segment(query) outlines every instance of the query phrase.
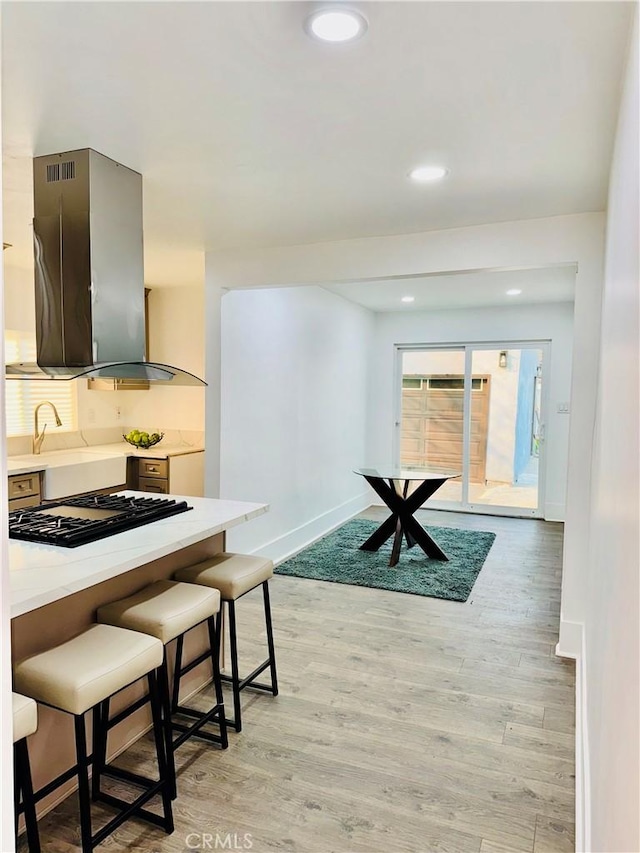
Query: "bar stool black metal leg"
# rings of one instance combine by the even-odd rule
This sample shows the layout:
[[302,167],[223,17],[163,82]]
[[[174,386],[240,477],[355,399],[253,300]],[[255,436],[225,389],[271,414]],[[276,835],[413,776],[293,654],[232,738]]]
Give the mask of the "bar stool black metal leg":
[[242,729],[241,712],[240,680],[239,676],[238,657],[236,625],[235,602],[231,600],[228,603],[229,623],[230,651],[232,675],[232,684],[234,711],[234,721],[227,720],[227,725],[239,733]]
[[106,699],[94,707],[93,712],[93,737],[92,742],[93,750],[91,788],[92,798],[95,802],[99,799],[101,792],[101,784],[102,774],[106,765],[107,744],[110,700]]
[[212,671],[216,700],[216,704],[220,706],[220,711],[218,715],[218,719],[220,727],[221,748],[225,750],[228,746],[228,740],[227,727],[224,710],[224,701],[221,678],[220,667],[220,628],[222,623],[220,618],[216,621],[215,617],[211,616],[207,621],[213,673]]
[[19,823],[21,786],[19,761],[20,763],[20,757],[17,742],[13,746],[13,761],[14,801],[14,826],[16,845],[17,846]]
[[21,768],[21,784],[23,805],[25,820],[25,824],[29,850],[30,853],[40,853],[40,845],[35,805],[27,743],[23,739],[19,748],[23,753],[20,760]]
[[[40,845],[32,783],[27,743],[25,738],[14,744],[14,794],[16,847],[18,838],[19,814],[21,809],[24,814],[29,853],[40,853]],[[22,810],[19,804],[22,798]]]
[[173,685],[171,710],[173,714],[177,711],[179,704],[179,698],[180,682],[182,671],[182,661],[184,638],[184,634],[182,634],[177,637]]
[[278,696],[278,687],[274,644],[270,602],[270,597],[267,580],[262,584],[263,588],[264,607],[267,639],[269,655],[271,677],[272,689],[272,695]]
[[161,703],[165,737],[165,747],[168,770],[169,785],[172,799],[176,799],[177,795],[177,788],[173,739],[172,717],[171,710],[171,694],[169,688],[166,654],[166,646],[165,648],[163,662],[159,670],[159,690]]
[[175,767],[171,778],[171,772],[166,751],[165,731],[163,726],[162,711],[162,705],[159,694],[158,679],[154,670],[147,675],[149,694],[153,723],[154,738],[160,778],[165,783],[162,788],[162,794],[163,810],[165,818],[165,831],[171,834],[174,830],[174,824],[172,808],[172,798],[175,787]]
[[91,803],[88,772],[88,762],[84,714],[74,716],[77,763],[78,793],[80,812],[81,843],[83,853],[91,853],[93,846],[91,818]]
[[102,728],[104,724],[102,720],[102,703],[98,703],[93,709],[92,714],[92,744],[93,766],[91,781],[91,796],[93,801],[97,800],[100,794],[101,770],[100,754],[101,750]]

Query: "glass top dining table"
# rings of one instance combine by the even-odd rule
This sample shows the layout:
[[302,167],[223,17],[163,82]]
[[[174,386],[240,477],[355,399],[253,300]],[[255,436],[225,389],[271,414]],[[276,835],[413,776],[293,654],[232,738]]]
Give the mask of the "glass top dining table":
[[391,466],[376,468],[362,468],[354,469],[354,473],[367,477],[375,477],[390,480],[422,481],[427,480],[442,480],[444,481],[461,476],[460,472],[439,472],[431,469],[409,468],[403,468]]
[[394,539],[389,564],[392,567],[398,564],[403,537],[409,550],[418,544],[426,554],[433,559],[447,561],[448,557],[413,515],[446,481],[460,476],[460,472],[440,472],[427,469],[417,469],[390,466],[378,468],[355,468],[354,473],[364,477],[391,511],[390,515],[370,537],[360,546],[360,550],[377,551],[393,535]]

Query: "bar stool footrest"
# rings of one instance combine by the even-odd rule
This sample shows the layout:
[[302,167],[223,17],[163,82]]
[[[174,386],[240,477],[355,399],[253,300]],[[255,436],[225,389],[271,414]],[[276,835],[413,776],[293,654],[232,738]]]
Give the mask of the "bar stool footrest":
[[54,791],[62,784],[77,776],[78,770],[78,763],[62,773],[38,790],[34,791],[33,798],[35,803],[37,803]]
[[108,721],[104,721],[103,724],[108,732],[109,731],[133,713],[149,703],[149,694],[147,693],[124,708],[119,712],[110,717]]
[[[246,687],[250,687],[261,690],[266,690],[269,692],[273,692],[273,688],[269,685],[264,685],[252,682],[271,665],[271,660],[268,658],[251,673],[239,681],[238,686],[238,690],[241,691]],[[221,680],[226,683],[233,683],[233,679],[231,675],[221,673]]]
[[225,750],[228,746],[228,738],[201,730],[206,724],[211,723],[219,725],[224,716],[224,704],[217,704],[207,712],[202,712],[195,709],[180,705],[176,706],[173,710],[173,714],[186,716],[196,720],[189,725],[172,719],[170,723],[172,730],[182,732],[173,742],[173,749],[176,749],[192,736],[218,744]]
[[172,725],[173,729],[184,733],[178,737],[173,741],[174,749],[178,748],[184,742],[190,737],[195,737],[215,744],[219,744],[223,749],[228,747],[228,741],[225,746],[221,737],[210,732],[198,730],[196,731],[192,731],[192,727],[180,724],[173,723]]
[[161,794],[164,782],[159,781],[130,803],[108,794],[101,792],[96,799],[100,802],[118,809],[123,810],[92,836],[92,846],[96,846],[109,836],[116,829],[132,816],[136,815],[169,832],[173,831],[173,826],[169,824],[165,818],[161,816],[142,808],[154,795]]
[[211,662],[211,653],[209,650],[205,650],[205,651],[201,653],[195,658],[188,663],[181,665],[181,676],[186,674],[204,662]]
[[107,765],[101,768],[100,777],[108,777],[122,781],[127,781],[140,787],[147,789],[159,784],[158,780],[152,780],[127,769],[116,767],[112,765]]

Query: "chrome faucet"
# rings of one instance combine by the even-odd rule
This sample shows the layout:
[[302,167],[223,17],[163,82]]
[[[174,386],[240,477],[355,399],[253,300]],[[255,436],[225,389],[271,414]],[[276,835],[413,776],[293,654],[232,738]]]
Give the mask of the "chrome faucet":
[[57,428],[63,425],[55,405],[49,401],[43,401],[37,405],[34,412],[34,435],[32,441],[32,450],[33,454],[40,454],[41,446],[45,436],[46,428],[46,422],[41,433],[39,433],[38,420],[38,413],[41,407],[48,404],[52,409],[55,417]]

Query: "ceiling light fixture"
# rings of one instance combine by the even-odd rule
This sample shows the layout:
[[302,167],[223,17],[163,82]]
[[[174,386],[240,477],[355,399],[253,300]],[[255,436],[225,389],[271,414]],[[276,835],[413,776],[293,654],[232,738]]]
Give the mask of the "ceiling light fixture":
[[511,296],[516,296],[521,294],[523,290],[515,288],[513,288],[506,291],[506,295]]
[[446,168],[439,166],[422,166],[415,168],[409,173],[409,177],[414,181],[422,183],[430,182],[442,179],[446,175],[448,171]]
[[343,8],[326,8],[315,11],[307,17],[304,27],[308,35],[319,40],[334,43],[340,43],[352,41],[363,36],[368,27],[368,22],[361,13],[351,9]]
[[401,300],[404,303],[411,303],[415,301],[415,297],[413,296],[408,295],[402,297]]

